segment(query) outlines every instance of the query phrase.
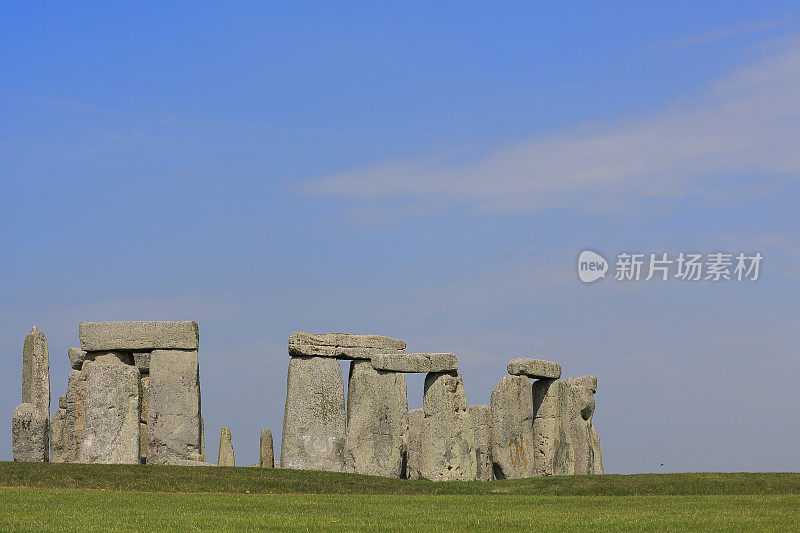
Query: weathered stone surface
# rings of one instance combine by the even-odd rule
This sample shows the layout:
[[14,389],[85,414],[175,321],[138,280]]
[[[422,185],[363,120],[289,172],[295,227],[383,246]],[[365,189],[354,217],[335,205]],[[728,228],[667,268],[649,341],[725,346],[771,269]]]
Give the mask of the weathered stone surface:
[[522,375],[536,379],[557,379],[561,377],[561,365],[555,362],[532,358],[515,358],[510,361],[507,366],[507,370],[510,375]]
[[578,475],[586,475],[592,473],[593,462],[590,433],[591,420],[595,407],[595,403],[591,386],[588,380],[580,378],[567,378],[566,382],[569,392],[569,429],[573,446],[575,466],[574,473]]
[[141,374],[148,374],[149,372],[151,352],[132,352],[133,363],[137,366]]
[[141,463],[146,463],[147,455],[147,424],[140,421],[139,428],[140,426],[140,437],[139,441],[140,443],[139,454],[139,458]]
[[234,449],[233,449],[231,432],[228,427],[223,427],[221,430],[218,458],[218,466],[235,466]]
[[58,405],[59,409],[66,409],[67,407],[67,405],[66,396],[60,396],[59,399]]
[[259,462],[258,466],[265,468],[274,468],[274,462],[273,439],[271,430],[267,429],[262,429],[260,437],[260,447]]
[[446,373],[431,373],[426,376],[423,403],[424,418],[422,427],[421,440],[420,474],[422,478],[434,481],[472,481],[476,479],[477,471],[474,430],[468,410],[462,377],[457,371]]
[[350,363],[347,404],[347,422],[344,458],[346,471],[364,474],[398,478],[402,476],[404,436],[406,432],[408,408],[406,382],[403,374],[394,372],[386,372],[374,369],[368,360],[355,360]]
[[78,370],[71,370],[68,379],[68,384],[66,398],[67,405],[66,410],[66,437],[67,441],[66,462],[75,462],[79,460],[79,443],[82,438],[85,420],[86,373]]
[[420,479],[421,441],[421,436],[424,419],[424,410],[420,408],[409,411],[408,416],[408,428],[405,446],[406,448],[406,477],[409,479]]
[[576,385],[584,387],[589,388],[592,394],[596,393],[597,389],[597,375],[586,375],[588,376],[576,377],[570,377],[566,379],[567,384],[571,386]]
[[395,353],[391,354],[377,354],[372,356],[371,362],[374,369],[398,372],[419,373],[442,372],[448,372],[457,370],[457,359],[454,353],[417,353],[413,354],[403,353]]
[[140,421],[146,424],[148,419],[149,405],[149,376],[142,376],[140,380]]
[[104,362],[85,362],[82,369],[86,376],[85,418],[82,438],[79,444],[79,461],[86,463],[121,464],[135,464],[139,462],[139,372],[135,367],[123,364],[110,357]]
[[287,394],[285,409],[281,451],[281,467],[295,469],[338,471],[344,471],[343,457],[346,420],[343,377],[337,360],[326,357],[307,357],[299,356],[290,358],[287,380]]
[[591,472],[593,474],[600,475],[604,474],[602,454],[600,447],[599,437],[593,423],[590,428],[590,441],[593,460]]
[[372,355],[380,353],[393,353],[405,351],[406,345],[404,341],[377,335],[361,335],[337,333],[313,334],[300,331],[292,334],[289,339],[289,356],[305,356],[332,357],[342,359],[370,359]]
[[200,390],[198,354],[195,350],[154,350],[151,355],[149,379],[147,385],[147,432],[148,438],[147,463],[166,464],[169,459],[180,459],[205,461],[202,445]]
[[102,351],[96,352],[87,352],[86,361],[91,361],[106,364],[116,364],[121,363],[127,365],[133,365],[134,363],[132,353],[128,352],[114,351]]
[[46,416],[49,425],[50,399],[49,356],[47,341],[45,336],[35,325],[25,339],[23,349],[22,401],[22,403],[31,403]]
[[502,378],[491,394],[491,425],[492,429],[491,452],[495,479],[515,479],[533,476],[534,459],[533,422],[533,402],[531,381],[525,376],[509,375]]
[[535,451],[534,456],[534,475],[538,476],[551,475],[570,475],[575,472],[574,453],[569,430],[569,391],[566,382],[553,379],[543,379],[533,382],[533,400],[534,416],[533,427]]
[[66,423],[66,409],[59,407],[56,411],[50,423],[50,462],[55,463],[61,463],[68,462],[68,455]]
[[49,453],[49,420],[47,414],[31,403],[21,403],[14,411],[12,417],[12,450],[14,462],[47,462]]
[[494,479],[491,457],[491,416],[490,405],[475,405],[469,406],[469,413],[472,420],[474,428],[476,447],[477,481],[489,481]]
[[85,322],[79,324],[79,337],[82,349],[86,351],[112,351],[117,350],[140,351],[148,351],[156,349],[170,349],[197,350],[199,343],[199,330],[196,322],[188,321],[157,321],[143,322],[129,321],[127,322]]
[[79,348],[75,347],[70,347],[68,350],[68,356],[70,364],[73,369],[80,370],[84,361],[86,358],[87,353]]

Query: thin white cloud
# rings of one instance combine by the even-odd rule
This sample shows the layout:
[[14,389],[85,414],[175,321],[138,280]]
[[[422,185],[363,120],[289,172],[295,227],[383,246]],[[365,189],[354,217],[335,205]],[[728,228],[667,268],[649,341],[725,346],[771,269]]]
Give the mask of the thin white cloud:
[[465,163],[452,163],[445,159],[396,159],[310,181],[301,188],[304,193],[335,196],[360,203],[360,207],[390,203],[394,205],[467,205],[477,212],[502,212],[580,206],[602,205],[604,210],[627,207],[643,199],[718,198],[724,196],[741,199],[744,186],[750,195],[771,190],[778,184],[799,179],[800,162],[800,43],[796,40],[781,49],[710,84],[702,96],[649,115],[553,132],[496,150]]
[[705,44],[709,44],[774,29],[787,24],[773,21],[762,21],[758,22],[751,22],[714,30],[697,35],[686,37],[670,42],[663,46],[664,49],[682,49]]

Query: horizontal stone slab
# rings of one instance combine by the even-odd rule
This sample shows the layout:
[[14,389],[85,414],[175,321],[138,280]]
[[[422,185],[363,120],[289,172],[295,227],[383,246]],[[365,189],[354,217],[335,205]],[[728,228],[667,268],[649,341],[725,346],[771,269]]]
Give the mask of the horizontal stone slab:
[[413,373],[448,372],[457,370],[457,359],[454,353],[393,353],[391,354],[380,354],[374,355],[371,359],[372,367],[378,370]]
[[522,375],[536,379],[556,379],[560,378],[562,371],[560,364],[555,362],[532,358],[515,358],[508,363],[507,370],[510,375]]
[[199,329],[197,323],[192,321],[159,321],[141,322],[132,321],[128,322],[85,322],[79,324],[79,337],[82,351],[109,351],[114,350],[137,351],[148,351],[156,349],[173,349],[196,350],[199,345]]
[[337,333],[315,334],[300,331],[292,334],[289,339],[289,356],[313,356],[332,357],[340,359],[370,359],[373,355],[381,353],[393,353],[405,351],[406,345],[404,341],[383,336],[375,335],[364,335]]

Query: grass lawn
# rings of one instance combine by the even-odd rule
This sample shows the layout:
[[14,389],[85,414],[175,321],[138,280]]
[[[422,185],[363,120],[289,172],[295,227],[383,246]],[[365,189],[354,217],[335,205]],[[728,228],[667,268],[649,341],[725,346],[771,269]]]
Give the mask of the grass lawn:
[[558,477],[476,483],[431,483],[423,481],[396,480],[357,475],[250,468],[224,468],[0,463],[0,530],[64,531],[109,530],[230,530],[283,529],[314,530],[324,528],[347,530],[471,530],[541,528],[549,530],[765,530],[800,531],[800,474],[688,474]]

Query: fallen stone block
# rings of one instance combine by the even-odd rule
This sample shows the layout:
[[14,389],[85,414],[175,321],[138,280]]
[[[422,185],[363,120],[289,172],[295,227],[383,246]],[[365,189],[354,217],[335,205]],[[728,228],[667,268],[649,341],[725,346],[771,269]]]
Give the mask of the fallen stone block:
[[534,470],[533,408],[532,385],[527,376],[508,375],[502,378],[491,394],[491,425],[492,429],[491,448],[494,475],[496,479],[515,479],[532,477]]
[[287,389],[281,450],[281,468],[333,471],[339,472],[344,471],[343,453],[344,449],[346,420],[343,377],[338,361],[328,357],[295,356],[290,359],[287,380]]
[[422,478],[432,481],[475,481],[477,474],[474,428],[468,411],[462,376],[457,372],[431,373],[426,376],[423,403],[424,418],[422,427],[421,440],[420,474]]
[[48,429],[49,423],[48,413],[42,411],[31,403],[21,403],[14,411],[12,415],[12,448],[13,460],[19,462],[47,462],[49,457],[49,433]]
[[489,405],[471,405],[468,409],[471,418],[472,418],[475,436],[477,474],[475,478],[479,481],[489,481],[494,479],[491,457],[491,413]]
[[218,458],[218,466],[235,466],[234,449],[233,449],[231,432],[229,427],[223,427],[221,430]]
[[532,358],[515,358],[508,363],[507,370],[510,375],[523,375],[535,379],[557,379],[561,377],[561,365],[555,362]]
[[274,468],[274,462],[273,439],[271,430],[267,429],[263,429],[260,436],[260,447],[259,462],[258,466],[265,468]]
[[336,333],[313,334],[300,331],[292,334],[289,339],[289,355],[293,357],[302,356],[331,357],[341,359],[370,359],[372,355],[380,353],[393,353],[405,351],[406,345],[404,341],[377,335],[363,335]]
[[407,415],[408,411],[406,381],[403,374],[394,372],[386,372],[374,369],[368,360],[355,360],[350,362],[347,403],[347,420],[344,458],[346,471],[370,475],[400,478],[403,470],[403,452],[404,436],[407,430]]
[[199,331],[197,323],[192,321],[161,321],[141,322],[130,321],[126,322],[85,322],[79,324],[79,337],[82,351],[112,351],[116,350],[133,351],[151,351],[157,349],[168,349],[197,350],[199,343]]
[[414,373],[449,372],[457,370],[457,359],[454,353],[416,353],[412,354],[404,353],[394,353],[390,354],[377,354],[372,356],[371,363],[374,369],[388,371]]

